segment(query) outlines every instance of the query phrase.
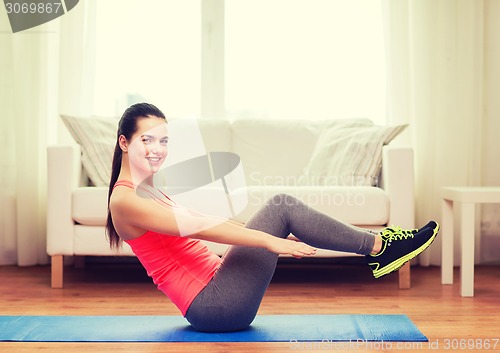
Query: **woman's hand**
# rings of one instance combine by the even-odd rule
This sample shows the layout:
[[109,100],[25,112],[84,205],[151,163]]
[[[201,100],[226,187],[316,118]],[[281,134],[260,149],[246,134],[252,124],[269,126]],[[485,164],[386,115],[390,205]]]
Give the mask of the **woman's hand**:
[[296,258],[301,258],[305,256],[311,256],[316,253],[316,249],[302,242],[294,241],[295,240],[284,239],[272,236],[269,240],[267,248],[268,250],[278,254],[291,255]]

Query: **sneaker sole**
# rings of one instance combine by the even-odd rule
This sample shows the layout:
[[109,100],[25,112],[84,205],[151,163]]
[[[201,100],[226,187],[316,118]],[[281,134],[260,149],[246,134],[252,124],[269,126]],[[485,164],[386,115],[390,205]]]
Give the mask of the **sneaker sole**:
[[[412,252],[400,258],[380,269],[374,270],[373,274],[375,278],[379,278],[385,275],[389,274],[398,270],[405,264],[417,256],[425,250],[431,245],[435,238],[439,230],[439,224],[435,223],[438,225],[434,228],[432,237],[425,243],[421,245],[418,249],[416,249]],[[369,265],[375,265],[378,263],[372,263]]]

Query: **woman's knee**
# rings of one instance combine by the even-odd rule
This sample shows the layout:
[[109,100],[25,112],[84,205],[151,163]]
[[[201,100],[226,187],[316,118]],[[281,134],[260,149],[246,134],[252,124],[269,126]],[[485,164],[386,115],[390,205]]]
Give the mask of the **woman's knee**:
[[286,206],[292,206],[297,204],[301,202],[296,198],[295,197],[285,193],[277,193],[270,198],[267,203],[268,205],[279,206],[285,205]]

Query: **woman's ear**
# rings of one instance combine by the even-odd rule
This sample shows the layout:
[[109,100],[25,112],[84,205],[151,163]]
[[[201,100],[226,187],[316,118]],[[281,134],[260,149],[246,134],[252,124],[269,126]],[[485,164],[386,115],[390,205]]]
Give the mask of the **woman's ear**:
[[122,151],[126,153],[127,153],[128,149],[128,144],[126,139],[124,135],[120,135],[118,139],[119,145]]

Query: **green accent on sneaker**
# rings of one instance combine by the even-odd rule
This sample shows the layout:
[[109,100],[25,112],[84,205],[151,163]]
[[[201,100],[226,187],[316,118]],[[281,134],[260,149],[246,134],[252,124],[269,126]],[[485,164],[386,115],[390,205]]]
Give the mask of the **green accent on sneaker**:
[[[410,252],[396,259],[388,264],[381,266],[380,262],[370,261],[368,263],[373,272],[374,277],[378,278],[398,270],[407,262],[413,259],[429,247],[434,240],[439,230],[439,224],[436,223],[436,225],[433,229],[432,235],[422,245]],[[383,256],[388,247],[390,247],[393,240],[396,241],[407,240],[410,238],[414,238],[418,233],[418,229],[405,230],[398,227],[388,227],[383,230],[381,234],[383,241],[383,245],[381,251],[376,254],[368,256],[370,260],[376,260],[378,256]]]

